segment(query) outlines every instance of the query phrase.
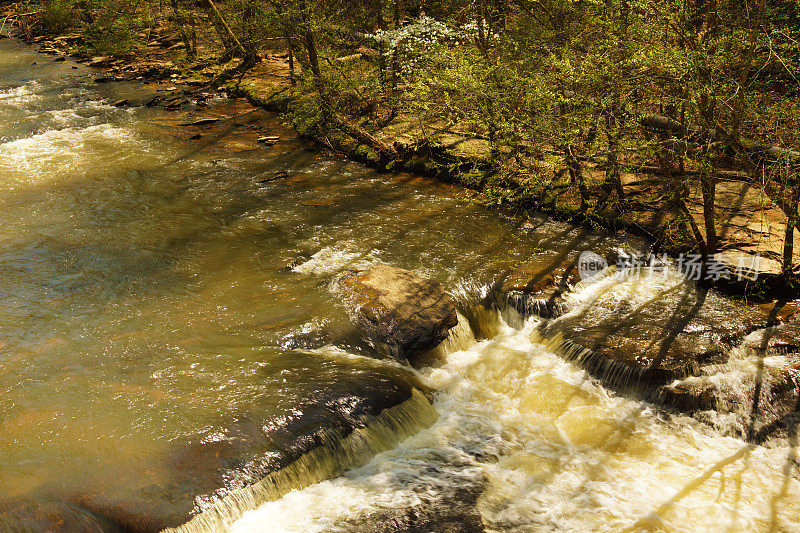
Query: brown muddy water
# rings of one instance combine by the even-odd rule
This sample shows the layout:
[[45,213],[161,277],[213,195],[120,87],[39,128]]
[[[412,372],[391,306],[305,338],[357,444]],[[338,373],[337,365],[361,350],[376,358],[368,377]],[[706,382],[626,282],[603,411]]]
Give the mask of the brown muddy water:
[[[331,281],[345,269],[382,261],[438,279],[458,300],[464,314],[474,310],[500,272],[526,261],[547,261],[574,250],[641,249],[642,243],[594,234],[542,218],[529,221],[469,202],[464,191],[420,178],[381,174],[319,152],[292,138],[278,119],[259,111],[230,120],[230,124],[260,120],[244,130],[220,126],[191,142],[181,116],[150,107],[112,107],[117,98],[143,98],[135,87],[94,84],[89,70],[56,62],[8,39],[0,41],[0,504],[1,530],[156,530],[184,525],[183,531],[440,531],[641,530],[686,531],[797,530],[800,504],[794,449],[787,443],[769,447],[746,445],[719,421],[707,424],[614,392],[558,354],[558,340],[541,335],[541,319],[487,311],[471,327],[463,322],[435,362],[416,371],[380,356],[353,327]],[[695,289],[675,275],[580,284],[568,297],[566,319],[588,309],[599,323],[613,323],[621,302],[669,301]],[[711,298],[706,302],[722,321],[740,321],[740,312]],[[236,103],[215,102],[212,111],[227,117],[250,110]],[[272,148],[256,144],[255,128],[286,138]],[[746,357],[732,372],[750,372]]]

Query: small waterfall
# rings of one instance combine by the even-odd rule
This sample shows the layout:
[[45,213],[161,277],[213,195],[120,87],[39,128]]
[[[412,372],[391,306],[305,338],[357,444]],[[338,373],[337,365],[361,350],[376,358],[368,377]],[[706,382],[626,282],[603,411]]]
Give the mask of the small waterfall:
[[449,331],[447,338],[434,348],[427,353],[425,357],[442,358],[450,353],[466,349],[475,343],[476,339],[470,324],[468,320],[459,312],[457,314],[458,320],[458,324]]
[[438,414],[424,394],[413,388],[411,398],[382,412],[365,427],[355,429],[348,435],[333,431],[320,437],[320,445],[284,468],[270,474],[260,481],[226,495],[185,524],[164,531],[175,533],[197,533],[225,530],[246,511],[257,508],[261,504],[278,499],[293,490],[301,489],[335,476],[346,470],[365,463],[378,453],[392,448],[404,439],[430,425],[438,418]]
[[647,403],[617,395],[555,352],[562,348],[562,338],[540,336],[540,320],[530,317],[521,329],[509,326],[497,311],[499,335],[445,355],[440,364],[420,370],[436,390],[433,403],[440,415],[434,424],[346,475],[299,490],[254,509],[232,527],[237,532],[283,531],[290,533],[334,531],[373,531],[385,525],[420,526],[440,508],[455,509],[463,526],[468,515],[450,497],[464,487],[480,493],[469,505],[488,531],[616,531],[650,525],[650,517],[656,517],[655,528],[668,524],[672,529],[690,531],[764,529],[764,517],[778,507],[775,530],[794,530],[800,484],[794,477],[780,474],[788,466],[785,450],[757,447],[723,436],[689,417],[664,413]]
[[564,310],[564,305],[556,298],[543,298],[520,291],[516,290],[501,294],[498,298],[498,304],[502,307],[510,307],[516,309],[523,317],[532,316],[539,316],[545,318],[552,318],[561,314]]
[[800,355],[782,350],[757,351],[746,343],[731,350],[725,363],[704,366],[698,375],[677,380],[670,385],[671,390],[685,391],[683,401],[692,403],[683,407],[695,413],[695,417],[708,423],[721,433],[749,440],[759,444],[772,440],[779,444],[792,437],[800,423],[800,415],[797,411],[797,404],[800,394]]

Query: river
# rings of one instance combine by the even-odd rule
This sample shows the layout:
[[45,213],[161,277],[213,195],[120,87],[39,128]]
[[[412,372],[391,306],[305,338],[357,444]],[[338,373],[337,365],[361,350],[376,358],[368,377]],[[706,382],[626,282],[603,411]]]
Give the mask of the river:
[[[138,95],[136,86],[93,83],[89,68],[53,61],[10,39],[0,40],[0,421],[0,520],[3,530],[41,531],[52,512],[67,514],[65,530],[151,530],[180,525],[192,515],[228,514],[224,523],[194,519],[183,530],[280,531],[603,531],[638,530],[681,531],[798,530],[800,491],[792,446],[748,446],[720,421],[708,424],[614,391],[562,356],[557,339],[541,334],[541,318],[520,316],[511,310],[487,311],[460,326],[436,362],[416,370],[379,356],[352,325],[331,281],[345,269],[381,262],[407,268],[440,281],[456,297],[463,312],[475,308],[498,273],[526,261],[542,261],[566,250],[640,250],[645,244],[629,238],[602,236],[540,217],[529,220],[478,204],[459,188],[404,174],[381,174],[321,152],[294,138],[278,118],[261,111],[256,128],[282,137],[273,147],[244,142],[235,134],[191,141],[170,111],[139,106],[113,107],[113,101]],[[567,298],[568,316],[588,307],[613,322],[619,300],[651,299],[691,285],[675,273],[660,277],[581,284]],[[336,432],[392,406],[378,422],[351,434]],[[287,474],[272,492],[248,490],[281,469]],[[239,104],[216,101],[211,106],[226,117],[240,112]],[[328,453],[289,463],[321,443]],[[332,428],[340,443],[319,440],[319,428]],[[721,320],[737,321],[737,313],[720,304]]]

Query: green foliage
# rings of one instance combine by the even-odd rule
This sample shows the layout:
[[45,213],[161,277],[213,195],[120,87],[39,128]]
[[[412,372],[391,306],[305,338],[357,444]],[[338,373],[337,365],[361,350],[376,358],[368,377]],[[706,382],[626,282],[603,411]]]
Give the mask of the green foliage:
[[47,33],[57,34],[66,32],[74,27],[78,21],[74,7],[71,0],[47,0],[42,7],[41,21],[44,31]]
[[[796,149],[800,146],[800,4],[795,0],[743,2],[689,2],[682,0],[420,0],[412,3],[392,0],[232,0],[216,2],[225,24],[215,21],[209,6],[175,0],[166,16],[200,23],[199,35],[227,62],[233,53],[254,58],[264,51],[291,51],[297,66],[297,86],[291,92],[289,115],[300,132],[345,149],[370,162],[384,164],[386,148],[369,135],[389,125],[383,138],[407,141],[428,151],[428,159],[406,163],[431,175],[447,175],[484,192],[493,203],[515,202],[553,209],[602,225],[639,224],[641,212],[624,196],[623,175],[643,166],[660,168],[664,183],[656,201],[673,216],[663,232],[664,243],[686,243],[687,221],[676,215],[690,193],[721,168],[761,173],[763,164],[748,160],[739,139]],[[57,32],[76,26],[85,36],[85,48],[93,53],[124,53],[131,49],[141,28],[165,24],[164,5],[151,0],[128,4],[121,0],[40,0],[44,6],[42,24]],[[797,176],[795,166],[773,167],[762,173],[783,196]],[[671,131],[645,131],[640,125],[641,115],[658,114],[672,119]],[[177,33],[183,23],[173,19],[168,25]],[[474,163],[476,170],[466,171],[464,161]]]

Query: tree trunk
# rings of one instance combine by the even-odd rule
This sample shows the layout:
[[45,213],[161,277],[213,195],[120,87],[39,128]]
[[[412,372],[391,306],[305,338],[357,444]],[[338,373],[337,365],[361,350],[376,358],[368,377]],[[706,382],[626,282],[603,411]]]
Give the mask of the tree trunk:
[[226,49],[226,55],[234,50],[239,52],[245,64],[251,66],[257,62],[257,58],[254,50],[248,50],[243,46],[223,17],[212,0],[201,0],[201,4],[205,9]]
[[685,202],[685,200],[682,196],[678,196],[678,203],[681,210],[686,217],[687,222],[703,257],[708,257],[708,250],[706,242],[702,235],[702,234],[697,223],[694,219]]
[[296,86],[295,70],[294,59],[294,54],[290,43],[288,37],[287,38],[288,51],[289,73],[290,83],[292,86]]
[[173,10],[176,22],[183,42],[186,48],[186,54],[188,59],[192,60],[196,55],[196,50],[192,39],[187,29],[187,22],[177,0],[171,0],[171,6]]
[[[399,64],[399,58],[396,46],[392,53],[392,82],[391,84],[392,90],[396,89],[398,82],[400,65]],[[401,18],[401,6],[400,4],[401,0],[394,0],[393,19],[395,31],[399,30]]]
[[706,232],[706,261],[712,259],[717,250],[717,238],[715,222],[715,204],[716,178],[710,168],[708,168],[708,161],[703,162],[704,170],[701,174],[700,178],[703,202],[703,208],[704,224]]
[[732,120],[731,135],[735,141],[738,138],[744,111],[745,86],[748,82],[755,54],[758,34],[764,15],[766,0],[759,0],[756,17],[750,24],[750,44],[740,76],[737,98],[735,99],[732,115]]
[[794,232],[798,222],[798,205],[800,202],[800,185],[796,185],[790,188],[792,192],[787,215],[787,222],[784,241],[782,263],[782,270],[785,276],[793,276],[793,260]]
[[569,171],[571,180],[578,188],[581,199],[581,204],[580,209],[584,212],[588,207],[589,192],[586,185],[585,178],[582,171],[582,167],[578,159],[575,155],[573,146],[568,144],[563,149],[565,162]]
[[323,120],[336,127],[346,134],[365,145],[369,146],[385,157],[392,159],[399,159],[399,154],[394,147],[381,141],[359,127],[349,122],[338,114],[331,103],[328,94],[326,85],[321,72],[315,36],[307,19],[307,8],[304,1],[304,20],[303,37],[308,57],[308,63],[318,94]]
[[610,196],[611,192],[616,192],[620,200],[625,197],[624,190],[621,181],[621,177],[619,159],[620,145],[619,136],[620,138],[619,123],[615,110],[612,109],[606,116],[606,131],[608,146],[608,168],[606,171],[606,177],[603,186],[606,191],[606,194]]
[[[385,89],[387,78],[386,72],[387,68],[386,61],[386,46],[382,39],[378,41],[378,53],[379,51],[378,62],[381,87]],[[386,25],[383,14],[383,9],[384,5],[383,0],[375,0],[374,8],[376,17],[375,26],[378,32],[384,32],[386,29]]]

